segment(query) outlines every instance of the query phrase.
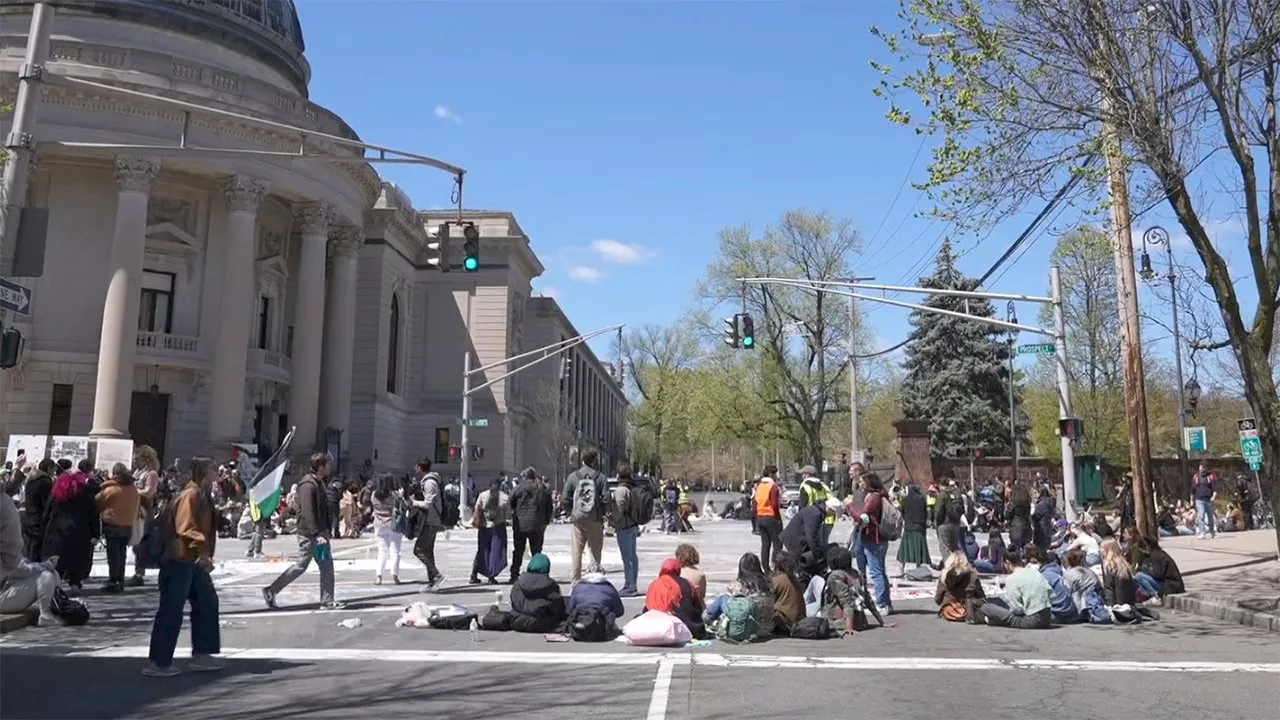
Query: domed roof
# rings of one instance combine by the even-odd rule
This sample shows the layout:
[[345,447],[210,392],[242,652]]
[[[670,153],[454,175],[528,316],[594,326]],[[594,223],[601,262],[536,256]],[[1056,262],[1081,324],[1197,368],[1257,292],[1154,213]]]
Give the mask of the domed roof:
[[[306,96],[311,69],[304,56],[305,46],[301,26],[293,0],[50,0],[60,13],[106,15],[184,33],[207,41],[219,43],[245,53],[284,73],[295,85],[302,96]],[[17,0],[0,0],[0,5],[30,4]]]

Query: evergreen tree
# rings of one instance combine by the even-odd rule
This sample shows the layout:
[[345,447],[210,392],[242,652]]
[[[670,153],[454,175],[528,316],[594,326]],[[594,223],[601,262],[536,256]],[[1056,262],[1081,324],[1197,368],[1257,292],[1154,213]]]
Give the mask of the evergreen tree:
[[[955,455],[977,446],[992,455],[1011,455],[1009,431],[1008,372],[1007,364],[1010,350],[1005,332],[990,324],[936,313],[913,311],[910,317],[912,328],[906,345],[905,378],[902,390],[902,411],[907,418],[929,420],[934,454]],[[975,290],[978,283],[960,274],[951,243],[946,241],[938,254],[934,274],[920,280],[921,288]],[[929,294],[924,304],[929,307],[965,313],[975,317],[994,317],[994,309],[988,300]],[[1025,428],[1019,427],[1019,436],[1025,436]]]

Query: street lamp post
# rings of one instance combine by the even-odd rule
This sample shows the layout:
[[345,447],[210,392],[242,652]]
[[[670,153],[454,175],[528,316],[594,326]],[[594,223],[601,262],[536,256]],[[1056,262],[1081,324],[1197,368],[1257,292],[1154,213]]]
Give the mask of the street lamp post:
[[1177,395],[1179,426],[1178,452],[1181,478],[1184,483],[1189,477],[1189,465],[1186,443],[1187,411],[1186,395],[1192,390],[1192,383],[1198,401],[1199,385],[1193,380],[1184,384],[1181,354],[1181,343],[1177,290],[1177,277],[1174,268],[1170,238],[1166,230],[1158,225],[1146,230],[1142,236],[1142,250],[1139,273],[1144,280],[1151,281],[1158,277],[1152,266],[1151,258],[1147,250],[1148,244],[1165,246],[1168,271],[1166,278],[1171,289],[1172,311],[1172,327],[1175,355],[1175,365],[1178,387]]
[[[1018,332],[1016,329],[1010,329],[1008,336],[1008,393],[1010,434],[1012,458],[1012,482],[1017,483],[1019,475],[1019,469],[1020,451],[1017,432],[1014,369],[1014,357],[1016,350],[1016,340]],[[1009,301],[1007,305],[1007,321],[1012,324],[1017,324],[1016,310],[1014,301]]]

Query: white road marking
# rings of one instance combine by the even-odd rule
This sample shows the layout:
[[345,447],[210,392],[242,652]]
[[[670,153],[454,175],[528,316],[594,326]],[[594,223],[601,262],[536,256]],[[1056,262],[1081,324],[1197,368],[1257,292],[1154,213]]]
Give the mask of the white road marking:
[[[229,660],[265,660],[310,662],[347,661],[414,663],[635,666],[670,664],[748,669],[786,669],[950,671],[1015,670],[1085,672],[1250,673],[1280,674],[1280,663],[1209,662],[1205,661],[1117,661],[1028,659],[889,657],[827,657],[740,655],[694,652],[647,652],[638,649],[627,653],[575,652],[431,651],[423,650],[276,648],[234,649],[226,648],[222,655]],[[145,659],[150,651],[148,646],[86,647],[68,650],[65,646],[28,643],[3,638],[0,642],[8,652],[87,658],[126,658]],[[179,656],[189,657],[189,650],[180,650]],[[655,697],[659,682],[655,679]]]
[[663,657],[658,663],[658,667],[647,715],[647,720],[665,720],[669,698],[670,686],[674,664],[669,658]]

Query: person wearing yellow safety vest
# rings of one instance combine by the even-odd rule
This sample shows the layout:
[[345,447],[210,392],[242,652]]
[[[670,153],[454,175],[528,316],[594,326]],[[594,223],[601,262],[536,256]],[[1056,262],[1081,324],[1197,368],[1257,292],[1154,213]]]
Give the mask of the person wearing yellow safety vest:
[[[827,500],[834,497],[830,489],[818,476],[816,468],[811,465],[805,465],[800,471],[803,478],[800,487],[800,506],[815,505],[823,508]],[[824,517],[821,533],[821,539],[824,547],[828,542],[836,520],[835,514],[826,513]]]

